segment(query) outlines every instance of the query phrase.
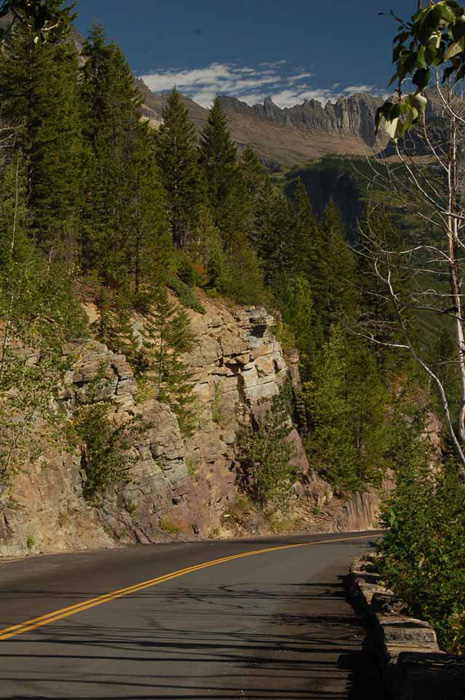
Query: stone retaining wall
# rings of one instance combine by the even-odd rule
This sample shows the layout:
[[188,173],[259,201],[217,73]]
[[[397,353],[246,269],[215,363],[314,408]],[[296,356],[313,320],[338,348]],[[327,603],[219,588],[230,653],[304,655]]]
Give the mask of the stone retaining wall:
[[440,651],[435,632],[429,623],[409,617],[406,613],[405,605],[395,597],[394,593],[380,584],[379,575],[371,571],[369,561],[358,558],[352,563],[350,579],[350,590],[357,605],[372,627],[375,656],[380,666],[386,691],[390,700],[465,700],[465,657],[446,654]]

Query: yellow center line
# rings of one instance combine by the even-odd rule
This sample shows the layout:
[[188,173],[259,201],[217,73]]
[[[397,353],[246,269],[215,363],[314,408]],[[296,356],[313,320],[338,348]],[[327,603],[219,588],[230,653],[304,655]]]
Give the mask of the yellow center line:
[[356,536],[278,546],[236,554],[189,567],[151,579],[129,587],[113,591],[101,596],[80,602],[71,606],[50,612],[46,614],[0,630],[0,642],[16,636],[66,618],[95,607],[177,578],[181,577],[190,573],[231,561],[261,554],[288,549],[357,540],[372,538],[376,533],[370,535]]

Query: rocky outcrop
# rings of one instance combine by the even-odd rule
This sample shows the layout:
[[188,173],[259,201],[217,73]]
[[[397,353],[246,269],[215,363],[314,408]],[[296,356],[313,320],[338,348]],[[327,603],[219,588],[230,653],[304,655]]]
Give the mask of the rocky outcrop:
[[[241,423],[259,419],[288,378],[299,388],[298,357],[294,352],[286,358],[273,333],[275,321],[262,307],[243,308],[203,295],[201,300],[206,313],[188,312],[196,339],[195,348],[186,359],[190,364],[195,402],[196,428],[188,438],[181,434],[176,416],[168,406],[157,401],[150,392],[141,392],[127,359],[94,340],[86,340],[70,344],[63,348],[63,359],[69,366],[56,400],[58,439],[49,425],[38,426],[38,438],[24,463],[0,493],[0,556],[112,546],[134,542],[145,543],[176,537],[201,537],[270,532],[271,524],[256,513],[243,525],[227,518],[237,500],[237,433]],[[98,507],[89,506],[83,498],[81,452],[67,443],[62,429],[67,420],[72,422],[77,406],[106,402],[114,426],[137,426],[132,435],[128,452],[128,480],[109,490]],[[288,438],[295,446],[295,460],[301,477],[293,489],[288,530],[331,531],[365,529],[374,525],[380,496],[373,493],[358,495],[348,502],[337,499],[328,484],[310,472],[299,434],[294,430]],[[86,311],[93,319],[96,312],[87,306]],[[135,328],[141,328],[143,320],[135,319]]]
[[316,133],[334,134],[340,137],[357,137],[367,145],[371,147],[375,145],[375,119],[376,111],[383,101],[368,94],[362,93],[339,98],[335,103],[328,102],[324,105],[315,99],[306,100],[301,104],[288,108],[280,108],[273,102],[271,97],[265,98],[264,103],[255,105],[251,107],[235,98],[227,97],[220,97],[226,113],[236,112],[253,116],[289,128]]

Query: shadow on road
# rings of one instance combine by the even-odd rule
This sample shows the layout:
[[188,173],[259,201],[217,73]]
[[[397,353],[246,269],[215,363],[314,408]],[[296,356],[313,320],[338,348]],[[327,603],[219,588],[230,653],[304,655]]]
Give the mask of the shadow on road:
[[56,626],[43,628],[30,637],[17,637],[2,645],[0,661],[0,697],[20,700],[54,698],[72,700],[88,698],[117,698],[121,700],[138,700],[143,698],[203,700],[207,698],[285,700],[383,700],[362,623],[347,602],[342,580],[329,577],[303,586],[285,585],[222,585],[212,589],[177,587],[168,591],[153,589],[131,599],[137,620],[143,614],[143,626],[119,625],[114,617],[104,625],[93,626],[79,616]]

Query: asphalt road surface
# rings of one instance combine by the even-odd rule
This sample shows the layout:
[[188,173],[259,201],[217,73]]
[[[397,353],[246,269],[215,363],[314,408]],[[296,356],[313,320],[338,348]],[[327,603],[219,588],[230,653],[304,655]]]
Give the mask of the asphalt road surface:
[[195,700],[207,698],[281,700],[380,700],[368,655],[364,650],[365,630],[346,599],[342,582],[352,557],[368,548],[371,535],[359,533],[352,535],[336,535],[138,546],[115,550],[32,558],[0,565],[0,698],[70,698],[115,698],[122,700],[189,698]]

